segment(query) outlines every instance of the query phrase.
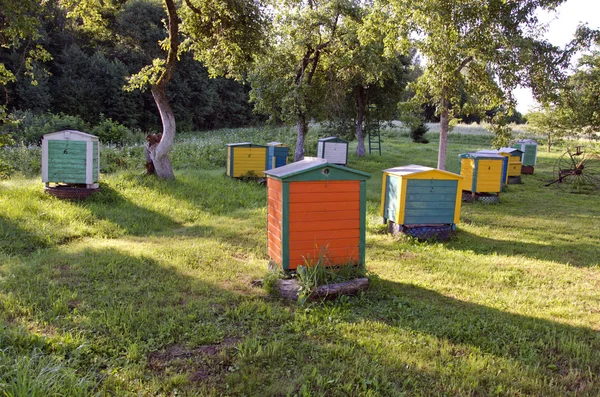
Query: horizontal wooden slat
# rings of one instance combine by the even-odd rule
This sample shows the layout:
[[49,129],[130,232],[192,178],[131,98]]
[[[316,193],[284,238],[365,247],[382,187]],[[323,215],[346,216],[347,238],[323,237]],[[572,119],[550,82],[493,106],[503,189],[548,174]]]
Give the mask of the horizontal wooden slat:
[[359,202],[360,199],[358,190],[357,192],[339,193],[300,193],[290,194],[290,203],[313,203],[336,202],[355,201]]
[[454,209],[456,204],[456,194],[451,201],[427,202],[420,202],[416,201],[410,202],[406,202],[405,210],[426,209]]
[[406,202],[428,202],[451,201],[455,201],[456,196],[456,192],[453,192],[451,195],[447,193],[443,194],[438,194],[432,193],[420,195],[418,194],[406,194]]
[[360,192],[360,185],[358,181],[332,181],[324,183],[325,182],[297,182],[290,184],[290,193],[320,193],[327,192],[331,193],[338,192]]
[[329,221],[307,222],[291,222],[289,225],[289,231],[292,232],[320,231],[324,231],[328,230],[333,231],[341,229],[359,229],[360,227],[359,220],[345,220],[343,221]]
[[305,211],[291,212],[289,216],[289,221],[292,222],[324,221],[354,220],[358,220],[360,215],[358,211],[327,211],[313,212],[315,211],[307,212]]
[[359,243],[358,239],[340,239],[338,240],[329,240],[325,243],[319,244],[319,242],[303,241],[290,241],[289,246],[290,251],[303,250],[307,252],[319,253],[321,249],[329,250],[338,249],[348,249],[350,253],[352,250],[357,248]]
[[334,230],[318,231],[314,230],[308,231],[297,231],[289,233],[289,241],[312,241],[314,242],[319,241],[327,243],[330,239],[359,238],[360,232],[358,228],[354,229],[342,229]]
[[410,188],[417,187],[429,187],[433,186],[437,188],[438,187],[456,187],[458,180],[449,180],[427,179],[409,179],[408,184]]
[[360,202],[357,200],[353,201],[340,201],[334,202],[312,203],[303,203],[305,202],[291,203],[289,204],[290,213],[301,211],[320,211],[343,210],[359,210],[360,206]]

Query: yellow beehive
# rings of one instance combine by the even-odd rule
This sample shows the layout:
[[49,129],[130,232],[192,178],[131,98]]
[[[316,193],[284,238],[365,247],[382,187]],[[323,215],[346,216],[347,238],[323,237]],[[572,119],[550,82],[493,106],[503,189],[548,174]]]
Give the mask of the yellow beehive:
[[508,177],[519,176],[521,175],[521,169],[522,165],[521,161],[521,157],[523,153],[521,150],[515,148],[506,147],[498,149],[498,152],[500,155],[508,157],[508,164],[507,175]]
[[231,177],[256,176],[260,177],[264,176],[264,172],[267,168],[267,146],[254,144],[249,142],[245,142],[241,143],[227,144],[227,175]]
[[459,174],[464,177],[460,185],[462,190],[474,193],[500,193],[502,188],[503,166],[504,157],[500,155],[483,153],[467,153],[459,155]]

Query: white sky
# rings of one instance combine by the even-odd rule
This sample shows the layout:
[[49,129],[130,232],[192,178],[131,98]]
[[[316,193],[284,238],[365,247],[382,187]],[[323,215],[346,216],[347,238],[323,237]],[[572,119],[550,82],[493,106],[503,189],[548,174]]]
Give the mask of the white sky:
[[[545,36],[553,45],[564,46],[572,39],[578,24],[587,22],[589,27],[593,29],[600,29],[600,0],[568,0],[556,9],[558,10],[554,13],[539,13],[540,22],[544,23],[549,22],[549,26]],[[514,94],[517,100],[517,110],[524,114],[528,112],[536,104],[529,89],[521,88],[514,91]]]

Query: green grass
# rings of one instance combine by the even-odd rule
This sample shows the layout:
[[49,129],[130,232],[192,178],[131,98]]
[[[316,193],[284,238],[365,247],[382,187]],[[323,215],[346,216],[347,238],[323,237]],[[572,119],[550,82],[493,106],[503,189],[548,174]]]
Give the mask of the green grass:
[[[544,186],[562,149],[550,153],[540,152],[534,176],[524,176],[524,185],[511,185],[498,205],[463,204],[462,220],[454,239],[445,243],[419,242],[386,234],[379,214],[382,169],[413,163],[435,166],[438,135],[429,133],[430,145],[411,144],[407,136],[391,129],[383,133],[383,156],[351,157],[349,166],[374,174],[367,184],[367,270],[373,275],[371,289],[357,297],[300,306],[274,298],[250,282],[267,276],[265,187],[224,176],[224,143],[244,140],[293,142],[293,132],[280,129],[254,131],[249,129],[222,131],[203,136],[182,136],[173,154],[177,180],[162,181],[140,175],[143,156],[135,147],[110,154],[128,160],[122,168],[112,162],[116,172],[102,175],[101,193],[83,202],[68,202],[43,195],[39,176],[19,177],[0,182],[0,396],[157,395],[244,396],[597,396],[600,389],[600,246],[600,196],[571,195]],[[458,168],[457,154],[489,147],[489,136],[450,134],[448,170]]]

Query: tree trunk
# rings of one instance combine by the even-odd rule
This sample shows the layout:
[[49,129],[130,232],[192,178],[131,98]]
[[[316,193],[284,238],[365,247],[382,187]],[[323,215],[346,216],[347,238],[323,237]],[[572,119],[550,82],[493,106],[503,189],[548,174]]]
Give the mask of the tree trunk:
[[151,91],[161,117],[163,130],[162,138],[159,144],[152,147],[150,153],[155,169],[156,174],[159,178],[168,179],[174,179],[174,173],[168,155],[173,143],[176,131],[175,117],[169,102],[163,85],[153,85]]
[[550,153],[551,151],[551,136],[550,134],[546,135],[548,136],[547,143],[547,152]]
[[357,143],[356,154],[359,158],[365,156],[366,151],[365,150],[363,130],[365,111],[365,98],[364,91],[362,87],[358,86],[356,90],[357,113],[356,126],[356,133]]
[[306,119],[306,115],[302,114],[298,116],[297,127],[297,139],[295,153],[295,161],[301,161],[304,157],[304,153],[305,137],[307,133],[308,129],[308,125]]
[[446,160],[448,139],[449,119],[448,101],[446,99],[442,99],[440,114],[440,136],[439,140],[438,161],[437,168],[441,170],[446,170]]

